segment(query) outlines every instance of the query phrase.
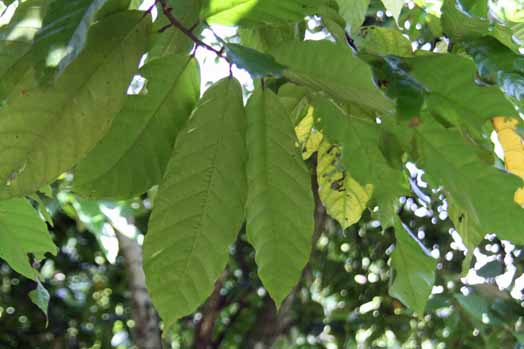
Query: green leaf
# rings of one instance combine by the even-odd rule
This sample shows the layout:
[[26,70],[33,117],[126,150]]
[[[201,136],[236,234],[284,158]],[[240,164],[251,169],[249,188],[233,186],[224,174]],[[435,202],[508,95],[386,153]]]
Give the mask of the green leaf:
[[386,10],[390,12],[397,23],[401,12],[405,2],[405,0],[382,0],[382,2]]
[[416,312],[419,317],[422,317],[435,280],[436,261],[429,255],[427,255],[419,244],[415,241],[416,237],[411,234],[406,230],[406,226],[397,218],[395,220],[395,233],[396,241],[395,248],[391,256],[392,265],[395,271],[395,277],[389,289],[390,295],[398,299],[405,305]]
[[485,18],[478,17],[467,12],[460,0],[444,0],[442,7],[442,13],[441,22],[445,34],[453,40],[458,42],[470,40],[487,36],[492,36],[517,53],[519,48],[513,38],[513,34],[511,29],[495,21]]
[[502,90],[517,104],[522,108],[524,105],[524,57],[512,51],[493,38],[485,37],[484,38],[470,41],[465,45],[468,53],[472,56],[477,66],[478,72],[481,78],[485,81],[492,83],[497,83]]
[[53,76],[51,74],[56,68],[60,74],[78,55],[85,45],[89,28],[93,18],[98,10],[103,7],[107,0],[53,0],[50,5],[46,15],[43,20],[42,27],[35,37],[35,43],[32,52],[36,67],[36,72],[39,78],[49,78]]
[[265,77],[266,76],[281,77],[285,67],[276,62],[272,56],[261,53],[253,49],[236,44],[230,43],[226,45],[226,52],[231,61],[240,68],[248,71],[253,79]]
[[352,178],[350,174],[344,171],[342,167],[339,163],[340,153],[340,147],[331,145],[324,139],[318,151],[317,164],[317,175],[319,196],[329,215],[333,218],[345,229],[359,221],[364,211],[367,207],[367,203],[371,195],[372,190],[369,185],[365,188]]
[[29,292],[29,297],[34,304],[43,312],[46,318],[46,327],[48,323],[48,307],[50,299],[49,293],[39,280],[37,280],[37,288]]
[[128,198],[141,194],[161,180],[172,151],[176,136],[187,120],[199,96],[199,73],[197,61],[184,55],[164,56],[147,64],[141,69],[140,74],[147,79],[146,95],[132,95],[128,96],[122,109],[116,116],[108,133],[102,140],[76,168],[75,173],[74,190],[85,196],[100,198]]
[[308,92],[307,88],[297,85],[290,83],[286,83],[279,88],[278,93],[279,98],[287,113],[293,125],[297,125],[302,119],[306,114],[308,109],[309,103],[308,96]]
[[270,53],[271,48],[275,47],[284,42],[295,40],[302,40],[304,36],[299,24],[293,23],[291,24],[287,24],[276,26],[242,27],[237,30],[240,37],[240,41],[242,45],[264,53]]
[[436,185],[442,185],[444,190],[458,208],[468,214],[467,219],[471,220],[470,226],[477,227],[477,234],[496,232],[499,238],[511,240],[516,243],[524,242],[522,231],[524,227],[524,218],[521,207],[513,201],[515,192],[522,184],[522,180],[515,176],[499,170],[481,161],[479,157],[479,149],[467,142],[457,130],[443,128],[437,124],[428,122],[417,128],[416,137],[419,147],[421,165]]
[[249,26],[258,25],[275,25],[296,22],[304,19],[304,17],[318,13],[319,9],[324,6],[328,6],[330,0],[205,0],[200,16],[208,22],[213,24]]
[[57,249],[53,242],[45,224],[40,218],[28,201],[20,198],[15,199],[0,201],[0,258],[4,259],[15,271],[28,278],[35,280],[37,273],[30,264],[28,254],[32,252],[38,260],[48,253],[56,255]]
[[109,127],[115,113],[120,109],[125,97],[125,92],[146,43],[151,22],[142,18],[142,13],[134,11],[114,14],[99,22],[91,29],[86,47],[80,55],[66,70],[54,86],[37,88],[33,70],[25,74],[24,80],[13,89],[7,100],[6,106],[0,108],[0,131],[3,135],[0,141],[0,153],[2,157],[0,197],[5,198],[27,194],[37,190],[71,167],[88,153],[101,138]]
[[397,168],[391,166],[388,159],[384,155],[380,148],[383,138],[383,132],[380,125],[367,120],[357,118],[353,115],[348,115],[335,103],[323,97],[316,97],[313,102],[315,109],[315,117],[319,118],[325,135],[331,143],[340,145],[342,149],[342,163],[345,169],[349,171],[356,181],[365,186],[369,185],[373,186],[373,197],[379,206],[379,215],[384,227],[393,226],[393,219],[396,215],[399,197],[407,191],[402,171],[401,159],[395,159],[398,161]]
[[[346,103],[358,105],[380,113],[391,113],[394,107],[392,101],[385,97],[382,92],[374,83],[371,68],[365,63],[353,55],[351,49],[336,45],[328,41],[306,41],[304,42],[289,42],[280,46],[271,52],[279,63],[284,65],[288,68],[284,71],[284,76],[293,82],[310,87],[315,90],[323,90],[334,98]],[[325,65],[329,61],[329,68]]]
[[32,44],[36,34],[41,29],[43,18],[47,12],[48,0],[33,0],[20,3],[16,10],[14,15],[9,24],[0,28],[0,109],[3,103],[3,100],[23,76],[29,68],[32,62],[31,52]]
[[213,85],[202,97],[184,129],[179,134],[162,183],[159,188],[144,244],[144,266],[148,289],[155,305],[168,328],[180,317],[192,313],[212,291],[215,281],[223,271],[228,259],[228,247],[235,239],[245,217],[244,210],[247,191],[245,169],[246,153],[245,136],[245,117],[240,84],[236,80],[226,78]]
[[469,59],[454,54],[436,54],[404,59],[410,74],[426,89],[426,103],[430,110],[453,125],[469,127],[470,130],[478,134],[483,124],[492,117],[501,115],[508,116],[516,116],[516,110],[496,86],[480,86],[475,82],[476,72],[474,63]]
[[310,176],[298,150],[295,146],[296,140],[291,122],[277,96],[269,90],[257,89],[249,100],[246,108],[248,117],[247,142],[249,157],[247,172],[249,187],[247,206],[247,239],[255,247],[255,258],[258,268],[258,276],[278,307],[299,280],[303,269],[308,260],[311,248],[314,225],[313,218],[314,202],[310,187]]
[[337,0],[339,7],[339,11],[340,15],[344,18],[351,33],[356,33],[364,21],[367,13],[368,8],[370,4],[370,0]]
[[358,46],[361,51],[376,55],[393,55],[403,57],[409,57],[413,56],[413,52],[411,42],[405,37],[402,34],[399,29],[373,26],[369,26],[364,29],[362,35],[364,38],[358,41]]

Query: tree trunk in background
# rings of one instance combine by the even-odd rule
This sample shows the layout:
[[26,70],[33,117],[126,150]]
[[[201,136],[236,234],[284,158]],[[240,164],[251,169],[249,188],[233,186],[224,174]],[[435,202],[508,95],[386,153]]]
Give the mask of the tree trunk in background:
[[132,311],[132,316],[135,323],[134,332],[134,343],[138,349],[162,349],[162,344],[159,317],[154,308],[150,297],[147,291],[145,281],[145,276],[142,265],[142,249],[136,241],[129,238],[119,232],[115,232],[119,242],[120,254],[124,257],[131,296],[132,303],[131,307]]
[[213,291],[206,303],[202,312],[202,317],[195,328],[194,341],[194,349],[213,349],[213,336],[215,323],[225,303],[225,297],[222,296],[220,292],[223,286],[227,272],[224,272],[221,277],[217,281]]

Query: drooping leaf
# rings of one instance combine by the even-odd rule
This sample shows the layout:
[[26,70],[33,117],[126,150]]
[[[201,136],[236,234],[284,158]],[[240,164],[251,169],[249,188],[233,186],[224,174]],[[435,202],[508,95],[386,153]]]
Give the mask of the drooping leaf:
[[47,252],[56,255],[57,249],[53,242],[45,224],[39,217],[37,213],[27,200],[19,198],[13,199],[0,201],[0,258],[4,259],[14,270],[26,277],[32,279],[36,278],[37,273],[32,267],[30,263],[28,254],[33,254],[37,259],[41,259]]
[[518,204],[514,202],[514,194],[517,189],[522,186],[522,179],[499,170],[483,162],[479,157],[479,150],[474,146],[467,143],[457,130],[444,128],[434,123],[427,121],[417,128],[416,137],[419,147],[421,164],[436,185],[442,185],[445,191],[459,210],[466,212],[471,226],[481,234],[496,232],[501,239],[507,239],[518,243],[524,240],[524,216]]
[[483,124],[493,117],[498,115],[517,116],[514,108],[501,91],[496,86],[480,86],[475,83],[476,70],[472,61],[466,58],[451,54],[437,54],[404,59],[409,72],[426,90],[426,103],[431,111],[452,124],[467,127],[474,133],[479,133]]
[[318,152],[317,163],[317,175],[319,196],[329,215],[333,218],[345,229],[359,221],[363,212],[366,208],[372,190],[370,186],[364,188],[347,173],[340,164],[340,147],[332,145],[325,138],[321,144]]
[[390,286],[389,291],[390,295],[398,299],[405,305],[416,312],[418,316],[422,317],[435,280],[436,261],[431,256],[426,254],[420,245],[415,241],[416,237],[408,232],[402,222],[396,217],[395,230],[396,241],[395,248],[391,256],[392,265],[395,271],[395,276],[393,282]]
[[4,198],[32,193],[50,182],[63,172],[71,168],[77,161],[85,156],[101,138],[108,128],[115,113],[120,109],[124,99],[127,86],[146,44],[151,22],[143,19],[141,12],[131,11],[117,13],[106,18],[92,27],[86,47],[80,55],[66,70],[54,86],[37,88],[33,70],[26,72],[23,81],[12,89],[5,106],[0,109],[0,131],[3,135],[0,141],[0,153],[2,157],[0,197]]
[[339,7],[339,12],[346,22],[349,29],[350,33],[356,33],[364,21],[366,16],[367,11],[371,0],[337,0]]
[[[284,76],[292,81],[312,88],[316,90],[323,90],[334,98],[346,103],[358,105],[380,113],[390,113],[393,109],[393,104],[374,83],[371,68],[358,58],[353,55],[351,49],[325,41],[307,41],[303,42],[290,42],[280,46],[271,52],[279,63],[285,65]],[[330,69],[325,69],[327,61]]]
[[298,150],[295,146],[296,140],[291,122],[277,96],[267,89],[260,89],[255,91],[248,102],[247,109],[248,122],[247,139],[249,158],[247,169],[248,182],[247,221],[246,227],[248,240],[254,247],[256,252],[255,257],[259,277],[278,307],[298,281],[309,257],[314,226],[313,221],[314,204],[308,172]]
[[147,79],[146,95],[128,95],[122,110],[116,115],[108,134],[103,139],[75,169],[74,190],[85,196],[101,198],[129,198],[144,192],[152,186],[160,182],[171,153],[177,134],[184,125],[199,96],[199,75],[198,66],[195,60],[184,55],[162,57],[149,63],[141,69],[140,74]]
[[280,64],[276,62],[272,56],[259,52],[253,49],[236,44],[230,43],[226,45],[227,56],[240,68],[247,70],[253,78],[259,78],[267,76],[278,77],[282,76],[284,67]]
[[48,323],[48,307],[50,299],[50,295],[46,288],[42,284],[38,279],[37,282],[37,287],[33,290],[29,292],[29,297],[34,304],[43,312],[46,318],[46,327]]
[[342,163],[344,167],[355,179],[359,183],[364,186],[371,185],[373,189],[373,199],[378,203],[380,220],[385,227],[392,226],[399,198],[406,190],[400,160],[397,168],[391,166],[388,160],[379,148],[383,138],[380,125],[366,120],[360,119],[353,115],[348,115],[335,103],[325,98],[320,97],[313,100],[313,104],[315,108],[315,116],[319,118],[324,133],[331,143],[340,145],[342,149]]
[[382,0],[382,2],[387,11],[389,11],[397,23],[401,12],[403,5],[404,7],[405,0]]
[[252,26],[253,25],[273,25],[297,22],[304,19],[305,16],[317,14],[320,8],[324,6],[329,6],[329,0],[206,0],[201,12],[200,16],[208,22],[213,24]]
[[240,84],[235,80],[226,78],[208,89],[196,107],[184,129],[179,133],[172,156],[157,194],[144,245],[144,266],[148,289],[155,305],[168,329],[179,317],[192,313],[212,291],[215,281],[223,271],[228,259],[228,246],[233,243],[244,219],[246,192],[245,161],[246,157],[245,134],[245,118]]

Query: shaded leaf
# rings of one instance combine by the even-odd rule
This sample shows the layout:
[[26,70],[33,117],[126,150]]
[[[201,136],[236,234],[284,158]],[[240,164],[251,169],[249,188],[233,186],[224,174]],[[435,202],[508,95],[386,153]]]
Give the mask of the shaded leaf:
[[261,78],[266,76],[281,77],[283,73],[284,66],[276,62],[272,56],[259,52],[253,49],[236,44],[228,43],[226,46],[226,51],[227,55],[239,68],[247,70],[254,79]]
[[359,29],[365,19],[368,8],[370,4],[370,0],[337,0],[339,7],[339,11],[340,15],[344,18],[351,33],[356,33]]
[[[442,185],[445,191],[458,209],[467,213],[467,217],[470,221],[467,227],[478,235],[496,231],[499,238],[511,240],[517,243],[524,241],[524,236],[522,232],[524,228],[524,216],[520,207],[513,200],[514,194],[518,187],[522,186],[522,180],[515,176],[496,169],[480,160],[478,150],[472,145],[467,143],[457,130],[446,129],[434,123],[427,122],[417,129],[416,134],[423,168],[427,170],[427,174],[433,179],[435,185]],[[496,187],[496,196],[493,192]]]
[[43,258],[44,254],[49,253],[56,255],[57,249],[53,242],[45,224],[40,218],[28,201],[20,198],[15,199],[0,201],[0,258],[4,259],[15,271],[28,278],[35,280],[37,273],[30,264],[28,254],[33,253],[37,259]]
[[395,248],[391,256],[392,265],[395,271],[395,277],[389,289],[390,295],[398,299],[405,305],[416,312],[418,316],[422,317],[435,280],[436,261],[431,256],[426,254],[419,244],[415,241],[416,237],[409,233],[406,229],[407,228],[397,217],[395,227],[395,233],[396,241]]
[[[271,52],[279,63],[284,65],[288,68],[284,71],[284,76],[294,82],[310,87],[315,90],[323,90],[334,98],[345,103],[354,104],[367,108],[380,113],[390,113],[393,109],[393,104],[374,83],[371,68],[365,63],[353,55],[351,49],[326,41],[307,41],[303,42],[290,42],[280,46]],[[326,62],[329,62],[329,69],[324,69]]]
[[46,288],[42,284],[38,279],[37,282],[37,287],[33,290],[29,292],[29,297],[34,304],[43,312],[46,318],[46,327],[48,323],[48,307],[50,299],[50,295]]

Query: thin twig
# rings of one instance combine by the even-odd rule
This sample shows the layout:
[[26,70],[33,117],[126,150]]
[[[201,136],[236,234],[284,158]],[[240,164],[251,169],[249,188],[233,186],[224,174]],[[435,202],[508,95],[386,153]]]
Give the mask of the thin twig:
[[168,6],[167,0],[159,0],[162,8],[162,11],[171,24],[173,26],[179,30],[194,42],[197,46],[201,46],[214,53],[219,57],[224,59],[229,62],[228,57],[223,54],[223,49],[218,50],[204,42],[195,35],[192,31],[193,27],[190,29],[186,28],[172,13],[172,8]]

